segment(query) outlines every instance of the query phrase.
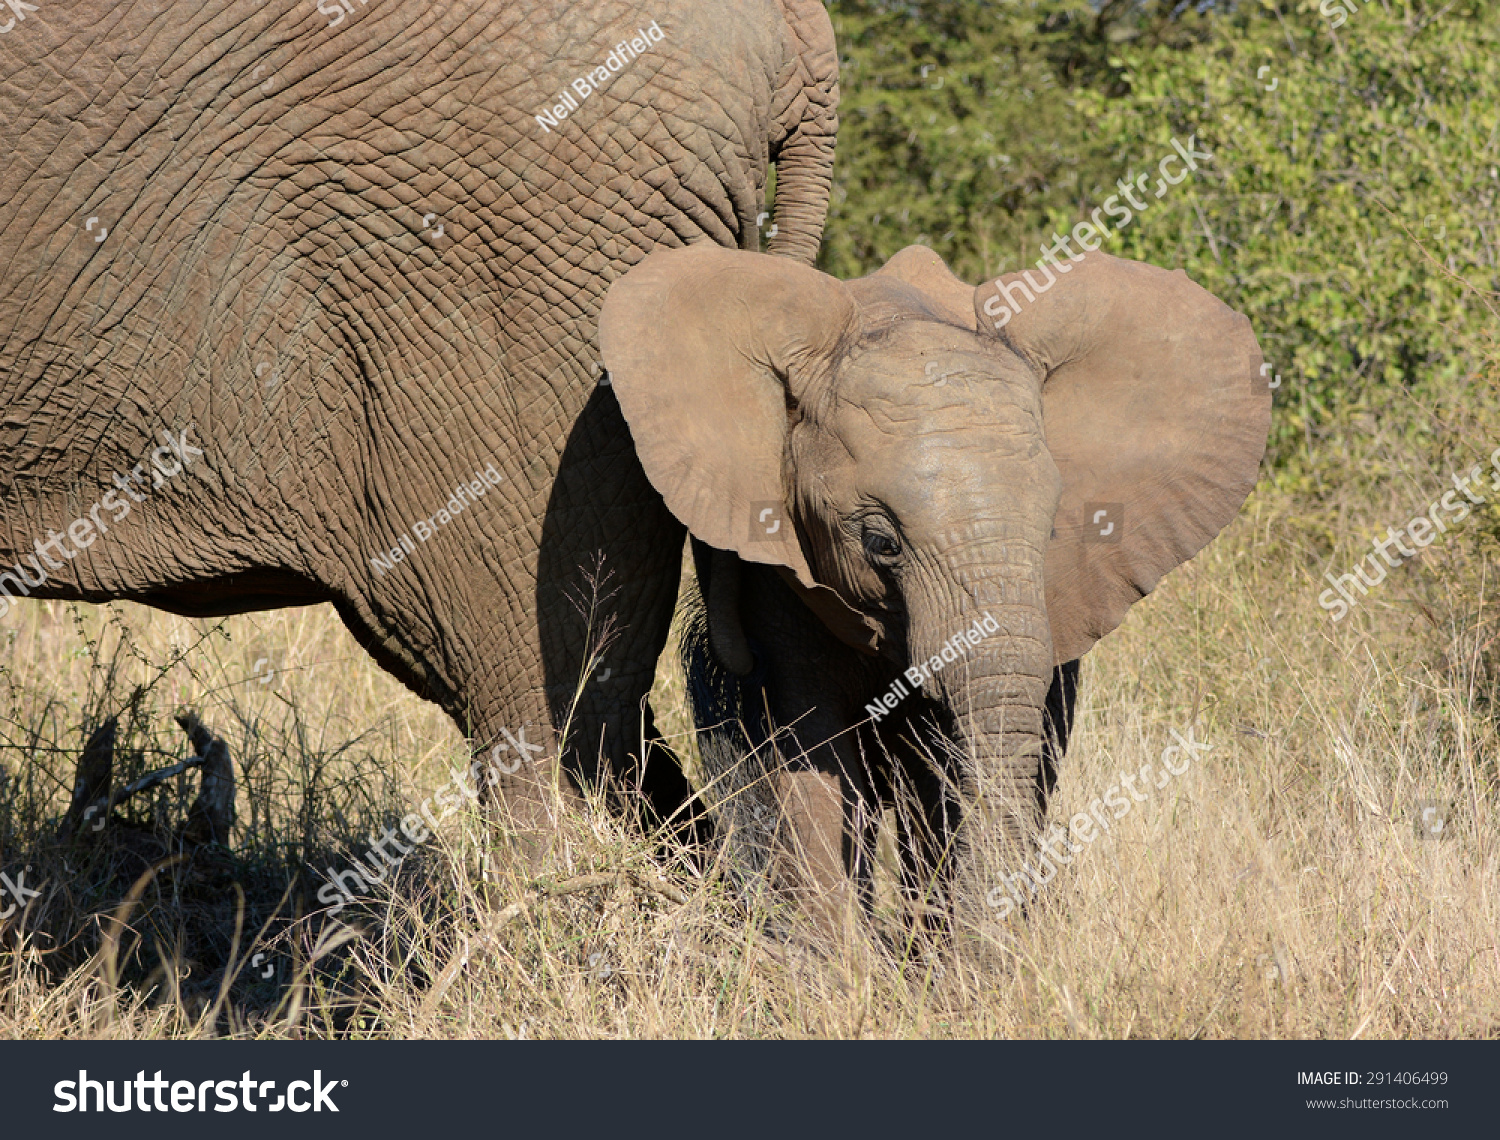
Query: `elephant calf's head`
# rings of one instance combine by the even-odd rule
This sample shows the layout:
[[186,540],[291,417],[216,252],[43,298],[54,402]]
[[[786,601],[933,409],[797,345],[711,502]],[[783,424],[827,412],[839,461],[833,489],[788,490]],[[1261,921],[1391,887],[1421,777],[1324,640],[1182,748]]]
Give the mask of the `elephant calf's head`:
[[[931,250],[910,246],[871,276],[847,284],[789,260],[704,245],[653,253],[612,286],[602,311],[601,340],[605,361],[646,473],[677,517],[707,545],[780,569],[811,607],[844,641],[905,666],[928,660],[983,614],[992,635],[956,669],[926,672],[922,686],[948,707],[976,763],[968,789],[980,801],[1016,803],[1039,751],[1042,708],[1054,664],[1078,658],[1169,570],[1193,555],[1233,517],[1254,483],[1269,427],[1269,391],[1260,377],[1261,354],[1248,322],[1182,274],[1092,252],[1039,283],[1017,275],[974,289],[955,278]],[[1023,830],[1019,808],[999,808],[1008,832]]]
[[[954,278],[932,250],[909,246],[872,276],[846,283],[782,259],[702,244],[651,255],[611,288],[600,322],[605,362],[646,472],[679,519],[703,542],[749,561],[779,566],[836,632],[861,648],[917,658],[962,628],[973,607],[1010,613],[1014,634],[1047,641],[1045,667],[1080,656],[1170,569],[1193,555],[1233,517],[1254,482],[1267,435],[1270,401],[1250,323],[1181,274],[1092,252],[1037,287],[1019,274],[975,289]],[[1021,307],[998,328],[989,315],[1003,288]]]

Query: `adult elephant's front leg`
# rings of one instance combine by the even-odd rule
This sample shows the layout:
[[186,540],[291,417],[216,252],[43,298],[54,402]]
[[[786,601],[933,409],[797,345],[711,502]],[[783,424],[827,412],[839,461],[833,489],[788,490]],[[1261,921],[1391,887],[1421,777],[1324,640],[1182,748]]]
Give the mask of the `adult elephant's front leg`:
[[580,789],[603,789],[612,808],[653,827],[670,821],[678,832],[696,839],[701,825],[689,785],[675,756],[658,735],[647,697],[668,635],[679,583],[686,529],[673,518],[645,477],[612,393],[603,385],[595,390],[567,440],[543,521],[536,601],[536,609],[547,700],[553,725],[563,737],[563,769]]

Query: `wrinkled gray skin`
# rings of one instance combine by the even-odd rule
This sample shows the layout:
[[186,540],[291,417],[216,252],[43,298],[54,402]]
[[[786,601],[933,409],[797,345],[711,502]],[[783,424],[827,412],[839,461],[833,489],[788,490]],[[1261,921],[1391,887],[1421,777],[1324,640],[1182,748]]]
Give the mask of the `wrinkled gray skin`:
[[[600,775],[597,762],[636,780],[643,707],[676,598],[684,531],[646,481],[610,389],[599,385],[596,315],[608,285],[652,249],[698,241],[755,249],[768,161],[779,163],[773,252],[811,261],[826,211],[835,128],[836,64],[827,16],[816,0],[658,0],[651,4],[458,0],[437,6],[355,2],[332,28],[336,3],[292,0],[257,6],[89,1],[43,4],[0,36],[0,392],[0,570],[35,554],[34,543],[81,516],[173,429],[204,454],[55,570],[30,596],[95,601],[126,598],[194,617],[330,601],[378,663],[452,715],[482,753],[523,727],[550,759],[587,660],[589,573],[599,564],[607,578],[594,626],[613,616],[617,635],[582,694],[567,766],[577,785]],[[666,34],[548,134],[534,117],[653,19]],[[371,563],[491,462],[505,481],[382,574]],[[653,758],[645,775],[647,797],[662,814],[680,805],[687,787],[675,765]],[[536,784],[549,760],[505,776],[500,791],[546,826]]]

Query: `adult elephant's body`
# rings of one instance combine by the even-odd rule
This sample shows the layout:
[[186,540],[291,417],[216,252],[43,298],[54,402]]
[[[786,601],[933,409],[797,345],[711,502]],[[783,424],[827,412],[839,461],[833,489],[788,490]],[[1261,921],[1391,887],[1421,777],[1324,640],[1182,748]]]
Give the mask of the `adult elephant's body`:
[[[684,531],[645,480],[611,391],[597,383],[596,315],[609,283],[656,246],[703,241],[754,248],[767,160],[779,161],[776,251],[811,260],[826,210],[836,99],[835,59],[826,15],[816,2],[547,4],[470,0],[432,7],[285,0],[270,7],[88,2],[28,9],[0,38],[0,393],[0,568],[46,571],[32,597],[135,600],[200,617],[329,600],[384,667],[445,708],[483,749],[526,724],[551,754],[586,661],[588,573],[601,565],[619,637],[576,708],[577,763],[638,753],[640,713],[674,603]],[[87,513],[170,429],[204,453],[89,542],[36,563],[36,543]],[[445,522],[426,523],[491,462],[504,481]],[[664,808],[682,791],[680,774],[663,770],[651,789]],[[570,84],[603,64],[608,82],[581,100]],[[567,89],[577,109],[553,114]]]

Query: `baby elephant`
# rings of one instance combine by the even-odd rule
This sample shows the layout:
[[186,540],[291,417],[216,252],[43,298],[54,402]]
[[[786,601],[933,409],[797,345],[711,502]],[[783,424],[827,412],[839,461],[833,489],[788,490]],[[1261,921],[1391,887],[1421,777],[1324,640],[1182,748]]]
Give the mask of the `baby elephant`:
[[896,806],[906,893],[917,907],[981,929],[997,920],[984,900],[1031,853],[1069,725],[1080,657],[1171,569],[1195,554],[1233,518],[1254,484],[1269,430],[1270,398],[1250,322],[1178,272],[1089,252],[1060,260],[1041,283],[1018,273],[975,288],[959,281],[930,249],[908,246],[873,275],[846,283],[786,259],[701,245],[652,253],[610,288],[601,316],[601,349],[646,475],[693,537],[703,608],[685,652],[707,771],[741,874],[770,876],[827,913],[869,893],[873,843],[883,808]]

